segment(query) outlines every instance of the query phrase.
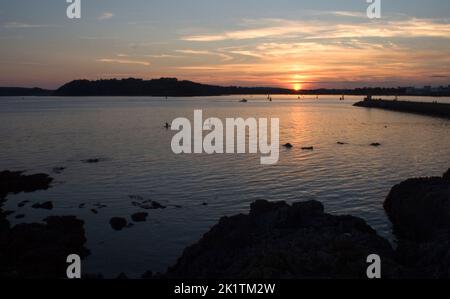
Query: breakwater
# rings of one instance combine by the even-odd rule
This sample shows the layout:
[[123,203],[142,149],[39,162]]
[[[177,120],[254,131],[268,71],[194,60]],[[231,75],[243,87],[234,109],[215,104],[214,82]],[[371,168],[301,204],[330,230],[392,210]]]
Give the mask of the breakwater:
[[354,106],[360,107],[371,108],[376,108],[394,111],[412,113],[433,116],[439,117],[450,118],[450,104],[441,103],[433,102],[431,103],[423,102],[401,101],[385,100],[366,100],[359,102],[355,103]]

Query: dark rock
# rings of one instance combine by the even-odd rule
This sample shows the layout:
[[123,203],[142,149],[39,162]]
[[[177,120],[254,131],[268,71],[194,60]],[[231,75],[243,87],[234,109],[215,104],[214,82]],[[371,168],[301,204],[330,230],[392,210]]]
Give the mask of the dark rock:
[[6,217],[11,215],[15,213],[15,211],[11,211],[7,210],[8,211],[4,211],[3,213]]
[[107,208],[107,205],[100,203],[95,204],[93,205],[99,209],[102,209]]
[[371,143],[370,145],[374,147],[378,147],[382,145],[379,143]]
[[148,216],[148,213],[142,212],[140,213],[136,213],[131,216],[133,221],[136,222],[145,222]]
[[32,206],[32,208],[38,209],[42,209],[51,210],[53,209],[53,203],[50,201],[43,203],[37,203]]
[[81,162],[89,164],[95,164],[106,161],[106,159],[102,158],[93,158],[89,159],[81,160]]
[[400,262],[412,268],[419,278],[427,278],[450,279],[450,273],[450,181],[436,177],[434,178],[425,178],[411,179],[393,187],[384,204],[385,209],[392,223],[398,239],[398,245],[397,252]]
[[67,168],[63,167],[56,167],[52,169],[53,173],[58,174],[60,174]]
[[314,150],[314,147],[310,146],[312,147],[302,147],[302,150],[310,150],[310,151]]
[[117,217],[113,217],[112,219],[111,217],[110,224],[111,226],[114,230],[119,231],[126,227],[127,225],[127,221],[125,218]]
[[210,205],[206,202],[203,202],[202,205],[203,206],[207,206]]
[[166,209],[167,207],[155,201],[151,200],[146,200],[142,197],[137,195],[130,195],[129,198],[134,200],[136,200],[132,202],[132,205],[146,210],[159,209]]
[[[166,209],[166,206],[164,206],[161,204],[155,201],[151,201],[151,202],[147,209]],[[145,210],[145,205],[143,207]]]
[[141,196],[137,195],[129,195],[128,197],[133,200],[142,201],[146,200]]
[[81,204],[77,207],[81,209],[85,208],[86,204],[84,203]]
[[67,256],[71,254],[78,254],[81,258],[85,258],[90,252],[84,247],[86,240],[82,221],[69,216],[67,217],[49,217],[44,220],[47,224],[21,224],[14,227],[6,232],[6,237],[0,247],[0,277],[7,278],[65,278],[67,265],[66,260]]
[[450,180],[450,169],[443,175],[443,179],[448,180]]
[[91,212],[94,214],[98,214],[98,210],[95,209],[91,209]]
[[21,202],[18,204],[19,209],[20,208],[22,208],[23,207],[31,201],[26,200]]
[[0,200],[5,198],[8,193],[17,194],[21,192],[33,192],[39,190],[47,190],[54,179],[46,174],[23,175],[22,171],[13,172],[9,171],[2,171],[0,174]]
[[367,278],[366,273],[367,265],[366,260],[369,255],[375,253],[381,256],[383,263],[383,273],[385,278],[398,277],[402,268],[394,260],[394,252],[388,242],[379,235],[361,219],[350,216],[333,216],[325,213],[322,204],[315,201],[296,203],[291,206],[283,202],[272,203],[265,201],[257,201],[251,205],[250,214],[223,218],[196,244],[187,248],[175,266],[170,268],[166,274],[167,278],[214,279],[232,278],[236,279],[327,278]]
[[409,179],[393,187],[385,201],[384,207],[390,219],[393,224],[396,235],[400,237],[416,241],[421,241],[432,238],[442,230],[450,228],[450,183],[442,178],[436,177],[434,178],[427,178]]
[[348,143],[342,142],[337,142],[338,145],[345,145]]
[[293,145],[291,143],[287,143],[282,146],[289,149],[293,148]]

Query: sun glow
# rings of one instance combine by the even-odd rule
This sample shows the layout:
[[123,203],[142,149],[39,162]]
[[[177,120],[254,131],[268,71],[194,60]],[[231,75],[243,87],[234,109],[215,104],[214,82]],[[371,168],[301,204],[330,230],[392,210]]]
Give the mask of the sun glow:
[[298,91],[302,89],[302,85],[300,83],[297,83],[293,84],[293,89],[296,91]]

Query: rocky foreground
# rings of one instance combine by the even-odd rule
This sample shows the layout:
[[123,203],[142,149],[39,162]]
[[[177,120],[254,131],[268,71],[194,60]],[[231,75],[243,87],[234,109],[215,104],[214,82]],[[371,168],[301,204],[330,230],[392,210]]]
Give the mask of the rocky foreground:
[[403,269],[394,260],[395,254],[387,240],[378,236],[376,232],[361,219],[351,216],[335,216],[324,213],[324,206],[319,202],[315,201],[296,203],[291,206],[283,202],[272,203],[265,201],[257,201],[251,205],[250,214],[222,218],[219,223],[196,244],[186,249],[183,255],[175,266],[169,269],[167,275],[171,278],[213,278],[217,279],[228,278],[240,279],[279,278],[293,279],[304,278],[367,278],[366,273],[367,265],[366,260],[369,255],[376,253],[380,255],[385,264],[384,271],[386,277],[398,277]]
[[384,206],[394,226],[394,231],[398,239],[398,246],[396,250],[361,219],[350,216],[335,216],[324,213],[322,204],[314,201],[289,205],[283,202],[273,203],[259,201],[252,204],[250,214],[223,218],[196,244],[187,248],[175,266],[171,267],[165,275],[170,278],[294,278],[366,278],[367,256],[371,254],[379,254],[382,260],[383,278],[450,278],[450,170],[442,177],[414,179],[408,180],[394,187],[387,198]]
[[90,253],[84,246],[86,241],[83,221],[79,220],[72,216],[60,217],[47,217],[42,223],[20,224],[12,227],[6,217],[10,212],[2,210],[2,206],[8,194],[16,194],[22,192],[31,192],[48,189],[53,179],[45,174],[25,175],[21,172],[2,171],[0,175],[0,278],[66,278],[66,259],[69,254],[78,254],[82,259]]
[[[388,241],[379,236],[364,220],[351,216],[336,216],[325,213],[323,205],[318,201],[301,202],[290,205],[280,202],[257,201],[253,203],[249,214],[223,218],[197,243],[187,248],[176,264],[164,274],[153,276],[149,271],[145,278],[235,278],[282,278],[293,279],[316,278],[366,278],[367,256],[377,254],[382,258],[382,278],[450,278],[450,170],[442,177],[411,179],[393,187],[385,202],[384,207],[393,225],[399,246],[394,250]],[[62,217],[47,217],[42,223],[22,224],[12,227],[7,219],[10,212],[2,210],[2,206],[8,194],[44,190],[51,187],[52,178],[45,174],[25,175],[21,172],[0,172],[0,278],[65,278],[66,258],[69,254],[79,254],[83,259],[90,253],[84,246],[86,241],[83,221],[72,216]],[[144,213],[135,217],[139,220],[146,218]]]
[[394,227],[394,232],[398,239],[397,253],[399,262],[414,268],[419,277],[429,278],[446,279],[450,278],[450,169],[441,177],[411,179],[397,185],[392,189],[385,202],[384,207]]

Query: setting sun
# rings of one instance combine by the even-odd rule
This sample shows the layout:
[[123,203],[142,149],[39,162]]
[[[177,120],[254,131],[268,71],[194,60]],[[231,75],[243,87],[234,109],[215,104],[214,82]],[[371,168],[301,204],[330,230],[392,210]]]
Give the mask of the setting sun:
[[293,85],[293,89],[296,91],[298,91],[302,89],[302,85],[300,83],[296,83]]

